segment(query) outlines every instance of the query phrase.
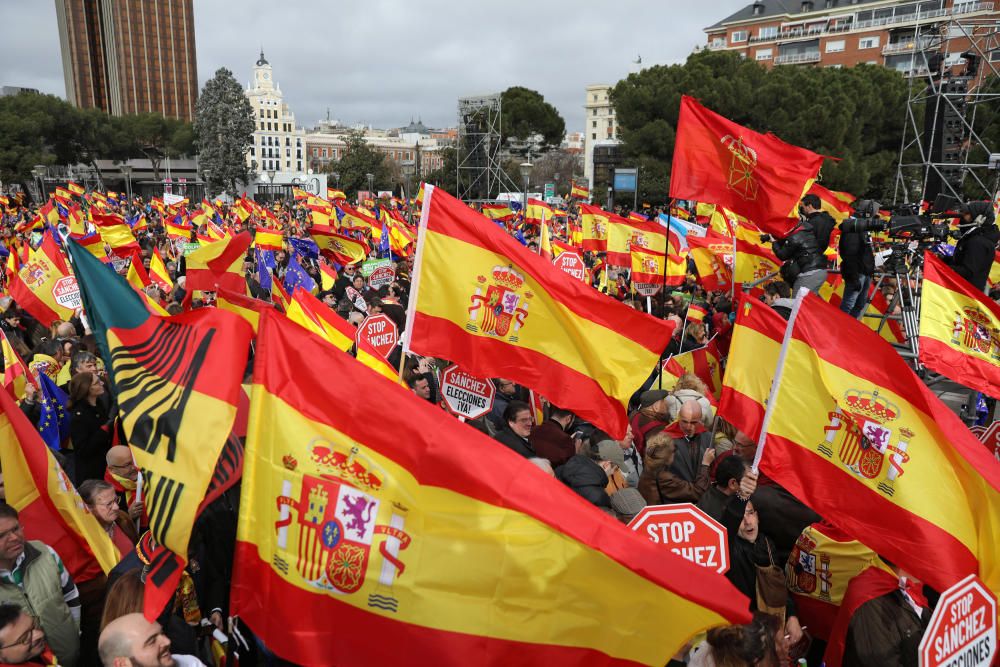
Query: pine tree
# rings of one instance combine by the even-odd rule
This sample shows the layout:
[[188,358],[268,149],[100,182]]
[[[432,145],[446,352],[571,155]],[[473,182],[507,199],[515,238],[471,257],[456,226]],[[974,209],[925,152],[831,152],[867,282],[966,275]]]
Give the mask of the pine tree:
[[208,173],[210,189],[214,191],[224,189],[234,194],[239,191],[240,185],[248,183],[253,176],[246,163],[246,156],[250,148],[255,127],[255,118],[253,110],[240,85],[227,68],[220,68],[211,79],[207,81],[199,97],[196,107],[195,129],[199,154],[199,167],[203,174]]

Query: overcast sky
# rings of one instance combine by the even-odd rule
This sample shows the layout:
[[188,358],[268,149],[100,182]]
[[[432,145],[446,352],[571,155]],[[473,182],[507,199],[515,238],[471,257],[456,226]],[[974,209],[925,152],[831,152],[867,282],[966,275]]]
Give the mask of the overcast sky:
[[[683,62],[695,46],[706,41],[702,29],[744,6],[750,0],[717,0],[693,3],[672,0],[562,1],[548,0],[492,2],[445,0],[384,0],[321,2],[314,0],[194,0],[199,87],[220,67],[228,67],[245,87],[261,46],[298,124],[310,128],[331,109],[331,116],[349,124],[360,122],[380,127],[397,127],[419,117],[430,127],[455,126],[457,97],[501,91],[514,84],[538,90],[566,119],[568,131],[582,131],[585,85],[616,82],[638,67],[632,63],[641,54],[642,66]],[[53,0],[0,0],[0,84],[29,87],[66,97]]]

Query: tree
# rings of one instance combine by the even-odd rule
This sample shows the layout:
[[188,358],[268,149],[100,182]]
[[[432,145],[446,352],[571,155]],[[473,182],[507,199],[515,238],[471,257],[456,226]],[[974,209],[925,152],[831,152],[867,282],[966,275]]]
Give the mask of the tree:
[[373,174],[373,188],[388,188],[393,183],[392,172],[385,155],[369,146],[364,137],[364,133],[359,130],[354,130],[347,136],[344,154],[338,161],[330,163],[327,168],[328,173],[336,172],[340,174],[339,184],[342,191],[346,193],[369,189],[368,173]]
[[126,153],[130,156],[140,154],[149,159],[153,170],[153,180],[160,180],[160,165],[165,156],[175,158],[191,151],[193,140],[193,128],[183,121],[166,117],[153,113],[141,113],[122,117],[118,120],[120,131],[118,139],[124,142]]
[[255,121],[254,112],[240,85],[227,68],[220,68],[211,79],[207,81],[198,99],[194,129],[195,141],[199,151],[199,166],[203,173],[207,173],[210,189],[214,191],[225,189],[232,193],[238,192],[240,184],[248,183],[251,179],[251,171],[246,163],[246,157],[252,144]]
[[439,187],[454,196],[457,196],[457,152],[455,148],[450,146],[441,149],[441,154],[443,162],[442,167],[426,175],[423,180],[428,183]]
[[515,85],[501,94],[502,117],[501,122],[501,139],[506,144],[512,139],[522,142],[530,141],[536,134],[543,138],[539,150],[544,151],[560,146],[565,134],[565,121],[554,106],[546,102],[539,92]]
[[31,171],[35,165],[71,164],[79,161],[81,147],[75,140],[81,124],[80,112],[64,101],[54,96],[29,93],[0,98],[0,180],[28,182],[32,178]]
[[898,72],[879,66],[863,65],[844,69],[801,67],[775,67],[772,71],[735,53],[705,52],[691,55],[683,65],[650,67],[621,81],[613,88],[611,97],[619,125],[624,166],[640,167],[639,199],[656,203],[666,199],[681,95],[689,94],[714,111],[756,131],[772,132],[785,141],[841,160],[824,162],[822,181],[828,188],[881,198],[890,195],[905,117],[906,82]]

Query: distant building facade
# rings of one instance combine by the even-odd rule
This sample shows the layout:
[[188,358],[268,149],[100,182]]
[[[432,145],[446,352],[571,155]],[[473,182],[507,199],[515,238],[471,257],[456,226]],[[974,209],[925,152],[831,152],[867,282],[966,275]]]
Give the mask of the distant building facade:
[[55,0],[59,37],[67,99],[77,107],[101,109],[115,115],[152,112],[193,122],[198,89],[193,6],[193,0]]
[[[583,135],[584,175],[589,187],[593,190],[596,173],[605,168],[603,158],[611,153],[617,155],[619,142],[618,135],[618,127],[615,111],[610,100],[611,86],[604,84],[594,84],[586,87],[585,110],[585,125]],[[599,155],[598,163],[595,170],[595,152]]]
[[296,127],[294,114],[283,100],[283,95],[273,76],[273,71],[262,50],[253,70],[253,78],[245,93],[254,111],[256,125],[250,150],[246,157],[248,166],[261,173],[274,172],[284,174],[302,174],[305,168],[305,146],[303,129]]

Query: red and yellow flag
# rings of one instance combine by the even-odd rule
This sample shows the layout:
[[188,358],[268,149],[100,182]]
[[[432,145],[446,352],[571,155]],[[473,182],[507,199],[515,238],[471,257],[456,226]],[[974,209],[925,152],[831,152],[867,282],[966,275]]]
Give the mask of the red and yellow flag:
[[77,308],[81,305],[80,294],[76,279],[69,271],[65,258],[50,234],[46,233],[41,245],[36,249],[31,249],[27,260],[10,278],[8,288],[10,295],[20,307],[24,309],[45,326],[50,326],[53,321],[60,320],[67,321],[73,317]]
[[273,309],[273,305],[262,300],[253,298],[244,294],[221,288],[216,291],[216,303],[217,307],[237,314],[251,326],[255,334],[258,330],[260,313],[266,310]]
[[[402,387],[377,377],[286,320],[269,312],[260,321],[232,591],[232,609],[280,658],[307,665],[395,664],[417,655],[433,664],[459,664],[473,654],[482,666],[543,664],[662,665],[695,633],[721,623],[747,621],[747,600],[721,577],[662,550],[614,520],[599,513],[556,480],[531,470],[529,463],[496,442],[471,431]],[[359,395],[378,396],[389,409],[376,421],[361,418]],[[630,593],[594,604],[593,581]],[[309,369],[290,383],[287,369]],[[384,641],[403,632],[407,641]],[[425,206],[436,197],[428,185]]]
[[607,251],[608,247],[609,219],[610,214],[599,207],[581,203],[580,202],[580,219],[582,230],[582,241],[581,246],[584,250],[599,251]]
[[283,236],[281,230],[273,230],[261,228],[256,230],[253,247],[263,250],[279,251],[283,249]]
[[670,357],[663,365],[662,373],[663,377],[662,387],[672,388],[678,379],[686,373],[694,374],[709,388],[710,392],[706,397],[713,406],[717,404],[717,400],[722,389],[721,356],[713,340],[706,346]]
[[85,188],[74,182],[70,181],[67,184],[67,189],[73,194],[79,196],[83,195],[85,192]]
[[482,204],[482,213],[491,220],[504,222],[513,220],[516,216],[507,203],[501,204]]
[[120,257],[128,257],[141,250],[129,226],[120,215],[95,213],[92,217],[95,227],[104,241],[110,248],[112,253]]
[[681,102],[670,180],[670,194],[671,198],[713,202],[753,221],[763,230],[783,238],[797,223],[796,209],[801,198],[814,183],[824,157],[811,151],[785,143],[773,135],[760,133],[739,125],[703,107],[692,98],[684,95]]
[[607,218],[609,224],[607,234],[607,263],[612,266],[625,267],[631,267],[631,249],[661,253],[667,253],[667,229],[657,222],[632,220],[608,213]]
[[340,200],[346,200],[347,198],[344,192],[337,189],[327,187],[327,198],[329,201]]
[[982,391],[990,396],[1000,396],[1000,306],[959,276],[933,253],[925,252],[919,332],[919,359],[927,367],[969,387]]
[[182,240],[188,243],[191,239],[191,234],[194,229],[192,225],[176,221],[175,217],[167,220],[164,226],[168,238],[176,240]]
[[734,280],[738,283],[750,283],[758,281],[779,270],[781,263],[774,254],[769,244],[761,243],[760,238],[760,233],[739,225],[736,230],[736,250],[734,270]]
[[4,473],[5,501],[17,510],[27,539],[40,540],[58,552],[74,581],[84,582],[111,571],[120,559],[118,551],[95,517],[85,510],[80,496],[35,428],[22,412],[14,400],[5,392],[0,392],[0,465]]
[[727,291],[731,289],[733,283],[732,268],[734,243],[731,238],[727,238],[716,232],[709,230],[706,235],[701,237],[690,234],[686,237],[691,257],[694,262],[702,286],[708,291]]
[[833,191],[818,183],[813,183],[807,194],[813,194],[819,197],[821,204],[821,209],[826,212],[838,223],[850,216],[852,212],[851,205],[856,199],[852,194],[845,192],[837,191]]
[[365,260],[370,252],[370,248],[363,240],[357,239],[338,233],[331,227],[313,225],[309,231],[311,237],[323,253],[341,264],[352,264]]
[[689,323],[702,323],[708,314],[708,310],[705,306],[698,304],[692,302],[688,307],[686,317],[686,321]]
[[665,254],[634,246],[630,254],[631,260],[631,277],[633,284],[640,283],[658,285],[679,285],[683,283],[686,274],[687,266],[686,259],[672,253]]
[[190,253],[186,258],[186,290],[195,290],[214,291],[219,287],[238,293],[245,292],[246,287],[245,276],[242,270],[245,254],[251,243],[251,235],[247,232],[243,232],[235,236],[222,241],[212,242]]
[[0,328],[0,353],[2,353],[3,365],[2,386],[14,400],[20,400],[25,395],[25,388],[28,383],[37,386],[35,379],[29,372],[26,364],[10,343],[5,333]]
[[150,259],[149,276],[151,281],[157,283],[166,293],[173,289],[173,282],[158,249],[154,247]]
[[766,442],[758,452],[761,470],[828,521],[883,555],[936,590],[944,590],[971,573],[977,573],[992,591],[1000,589],[1000,466],[950,409],[917,377],[898,353],[868,328],[811,293],[794,308],[777,370],[770,369],[758,358],[752,371],[774,385],[767,399]]
[[670,339],[674,327],[607,298],[528,250],[493,224],[483,224],[481,216],[445,192],[428,186],[423,214],[408,318],[407,347],[424,354],[448,358],[479,377],[504,377],[537,390],[552,401],[609,432],[614,437],[623,437],[627,425],[626,408],[631,394],[647,378]]
[[590,195],[589,188],[585,185],[579,184],[574,181],[571,185],[571,190],[570,195],[572,198],[585,199],[589,199]]
[[528,198],[525,213],[525,221],[530,224],[539,225],[542,220],[551,221],[554,216],[553,210],[549,205],[542,201],[531,198]]

